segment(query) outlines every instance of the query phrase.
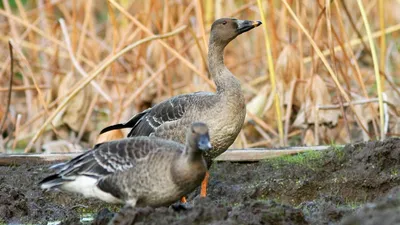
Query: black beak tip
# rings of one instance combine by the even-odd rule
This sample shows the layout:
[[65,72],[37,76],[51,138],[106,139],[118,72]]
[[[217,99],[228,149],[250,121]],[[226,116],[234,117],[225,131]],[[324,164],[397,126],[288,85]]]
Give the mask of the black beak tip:
[[208,151],[212,149],[212,146],[210,142],[208,142],[206,146],[205,148],[204,146],[204,150],[207,151]]
[[261,25],[262,23],[262,22],[258,20],[256,21],[248,20],[244,20],[246,21],[242,21],[238,24],[238,28],[237,30],[238,34],[240,34],[248,31],[252,29]]

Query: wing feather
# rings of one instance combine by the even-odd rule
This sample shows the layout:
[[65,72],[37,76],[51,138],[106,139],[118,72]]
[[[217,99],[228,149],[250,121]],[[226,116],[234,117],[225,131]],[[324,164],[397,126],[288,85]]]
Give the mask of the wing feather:
[[135,166],[136,162],[142,160],[147,157],[150,151],[147,145],[151,143],[151,139],[139,138],[127,139],[103,143],[97,146],[93,149],[71,160],[56,172],[64,178],[69,177],[74,177],[78,175],[86,175],[99,178],[118,171],[123,171]]
[[140,113],[135,115],[125,123],[116,124],[106,127],[100,131],[100,134],[102,134],[112,130],[127,128],[131,128],[135,127],[135,126],[139,121],[143,119],[144,116],[148,114],[151,109],[151,108]]
[[148,136],[155,132],[155,130],[163,124],[167,122],[177,121],[183,117],[186,111],[190,101],[190,95],[182,95],[174,98],[169,99],[158,104],[151,108],[148,113],[144,115],[142,119],[138,121],[128,134],[128,137],[141,136]]
[[128,137],[145,136],[150,136],[162,125],[168,122],[178,121],[183,118],[188,111],[189,107],[196,104],[196,102],[202,102],[202,98],[214,95],[213,93],[205,92],[196,92],[194,93],[176,96],[159,103],[152,107],[134,116],[128,121],[124,123],[112,125],[103,129],[100,133],[103,133],[114,129],[131,128],[130,132],[128,133]]
[[184,117],[185,114],[190,106],[193,105],[195,100],[203,97],[213,95],[212,93],[204,92],[197,92],[191,94],[181,95],[168,99],[138,114],[137,114],[125,123],[117,124],[105,128],[99,133],[103,133],[114,129],[131,128],[131,130],[128,135],[128,137],[143,136],[149,136],[155,132],[157,128],[164,124],[168,122],[176,121]]

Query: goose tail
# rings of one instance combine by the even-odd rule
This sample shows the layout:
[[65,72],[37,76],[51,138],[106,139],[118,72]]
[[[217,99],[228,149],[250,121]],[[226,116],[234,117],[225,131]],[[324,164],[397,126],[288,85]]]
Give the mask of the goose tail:
[[130,126],[126,124],[120,123],[121,124],[116,124],[106,127],[100,131],[100,135],[101,134],[108,132],[112,130],[116,130],[126,128],[130,128]]
[[49,167],[49,169],[59,171],[57,170],[61,170],[61,168],[62,168],[67,164],[63,162],[64,163],[58,163],[53,165]]
[[118,129],[131,128],[133,129],[142,118],[148,113],[149,113],[151,108],[140,113],[135,115],[130,119],[127,122],[123,123],[116,124],[106,127],[100,131],[100,134],[102,134],[109,131]]
[[59,174],[53,174],[55,175],[51,175],[43,179],[43,180],[39,182],[39,186],[43,189],[45,190],[56,189],[64,184],[67,180],[66,180],[59,176]]

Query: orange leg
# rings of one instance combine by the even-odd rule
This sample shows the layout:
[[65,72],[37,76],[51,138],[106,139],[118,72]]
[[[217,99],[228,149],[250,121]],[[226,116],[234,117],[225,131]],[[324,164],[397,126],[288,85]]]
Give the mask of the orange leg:
[[207,192],[207,188],[209,176],[209,172],[207,171],[201,185],[201,188],[200,197],[206,197]]
[[180,203],[186,203],[187,201],[185,196],[183,196],[180,201],[182,202]]

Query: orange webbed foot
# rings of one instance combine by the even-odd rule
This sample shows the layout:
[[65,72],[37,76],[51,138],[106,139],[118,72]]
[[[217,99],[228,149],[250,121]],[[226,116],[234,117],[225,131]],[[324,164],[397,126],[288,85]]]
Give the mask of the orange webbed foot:
[[209,172],[207,171],[201,185],[201,188],[200,197],[206,197],[207,193],[207,188],[209,176]]
[[184,204],[187,203],[186,197],[184,196],[183,196],[180,201],[180,202]]

